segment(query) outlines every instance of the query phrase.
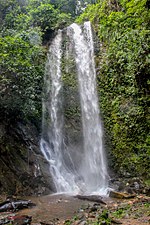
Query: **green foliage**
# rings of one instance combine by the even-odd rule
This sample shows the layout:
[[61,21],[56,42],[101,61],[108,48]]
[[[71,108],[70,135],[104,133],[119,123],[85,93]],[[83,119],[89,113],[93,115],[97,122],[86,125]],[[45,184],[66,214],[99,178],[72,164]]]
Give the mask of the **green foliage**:
[[102,212],[103,213],[99,215],[98,220],[95,225],[98,224],[96,225],[100,224],[98,225],[105,223],[107,225],[113,224],[111,223],[111,219],[109,218],[109,214],[107,210],[103,210]]
[[1,50],[0,55],[1,84],[2,89],[1,90],[1,107],[6,113],[21,112],[26,116],[40,116],[38,111],[40,107],[41,90],[43,70],[45,55],[42,48],[38,45],[32,45],[33,39],[32,41],[33,30],[32,33],[17,34],[17,35],[12,37],[8,36],[0,38],[0,46]]
[[120,207],[113,212],[112,215],[116,218],[123,218],[126,214],[130,214],[131,212],[131,206],[130,205],[126,205],[122,207]]
[[101,224],[110,225],[112,224],[112,220],[109,216],[109,214],[108,210],[104,210],[101,212],[98,213],[100,214],[97,214],[96,218],[93,220],[92,221],[88,220],[87,224],[98,225],[103,225]]
[[59,9],[56,8],[52,5],[50,0],[42,0],[44,1],[38,0],[29,0],[27,4],[23,5],[20,5],[18,1],[14,1],[9,0],[9,4],[4,4],[2,12],[3,12],[2,21],[2,25],[3,23],[2,29],[13,29],[21,31],[24,30],[29,29],[32,27],[39,27],[44,33],[48,30],[52,32],[54,29],[58,29],[59,28],[63,25],[68,24],[70,21],[70,15],[65,13],[61,13]]
[[[120,0],[116,1],[110,0],[97,0],[97,4],[94,0],[87,3],[95,3],[87,6],[84,12],[77,20],[80,23],[85,20],[90,20],[93,24],[95,31],[100,39],[101,45],[96,57],[96,62],[98,70],[97,79],[101,110],[103,114],[107,137],[111,139],[112,159],[113,167],[122,174],[125,170],[135,175],[141,175],[148,176],[149,172],[149,161],[150,149],[149,126],[150,120],[148,104],[149,104],[149,88],[150,82],[149,78],[150,70],[150,32],[149,28],[150,14],[147,0]],[[70,13],[74,18],[77,14],[76,1],[72,0],[68,1],[64,0],[59,1],[47,0],[31,0],[25,1],[19,0],[0,0],[0,21],[2,26],[0,28],[0,67],[1,89],[1,98],[0,107],[4,114],[8,115],[12,114],[35,118],[40,118],[41,114],[41,95],[43,79],[46,50],[42,45],[42,40],[49,39],[54,30],[65,26],[70,23],[72,19]],[[73,80],[73,70],[74,64],[70,58],[67,63],[69,71],[64,71],[63,76],[63,80],[66,87],[75,92],[76,91],[75,80]],[[75,105],[72,109],[68,108],[66,112],[69,118],[75,113],[78,114],[78,110]],[[81,1],[81,6],[85,6],[85,1]]]
[[73,16],[77,15],[76,14],[76,10],[77,0],[56,0],[52,1],[56,7],[60,9],[60,11],[65,13],[70,14]]
[[149,211],[148,210],[149,206],[150,208],[150,203],[141,204],[141,202],[131,205],[128,204],[123,204],[121,207],[121,205],[115,210],[111,213],[112,216],[116,218],[121,218],[121,219],[126,217],[127,214],[129,216],[127,217],[131,217],[135,219],[136,219],[142,216],[143,215],[147,216]]
[[[64,53],[62,59],[62,73],[63,89],[64,105],[64,111],[65,117],[67,121],[66,123],[66,125],[69,120],[68,126],[73,125],[74,128],[78,129],[79,128],[79,124],[77,128],[77,125],[79,122],[80,124],[80,118],[81,114],[79,104],[78,105],[79,100],[78,85],[78,81],[76,71],[76,65],[74,57],[71,53],[67,53],[67,54]],[[64,52],[68,49],[67,48],[67,40],[64,40],[63,46]],[[70,95],[71,92],[71,97]]]
[[0,21],[2,25],[0,28],[0,46],[1,50],[0,55],[0,68],[1,90],[1,96],[0,109],[7,118],[12,117],[34,118],[34,120],[39,120],[41,117],[41,95],[43,83],[44,67],[46,56],[46,48],[42,44],[49,40],[54,30],[61,28],[70,22],[70,15],[60,11],[59,9],[52,5],[50,0],[31,0],[27,1],[17,0],[2,0],[0,3]]
[[107,136],[109,136],[112,144],[111,149],[112,149],[113,165],[121,173],[127,171],[134,175],[141,175],[148,176],[149,172],[149,157],[150,153],[149,132],[149,111],[148,107],[149,101],[149,93],[150,56],[150,34],[149,25],[150,13],[147,6],[148,1],[144,0],[130,1],[125,0],[115,1],[99,0],[97,4],[89,6],[81,16],[76,21],[81,22],[88,19],[92,22],[101,42],[101,46],[96,61],[99,72],[97,77],[101,109],[103,113]]
[[69,21],[70,18],[69,15],[68,15],[64,13],[59,13],[61,12],[57,9],[54,9],[53,5],[49,4],[44,4],[42,1],[41,3],[36,9],[34,8],[29,11],[30,18],[31,18],[30,20],[34,26],[42,27],[41,28],[43,32],[44,30],[44,32],[49,29],[52,30],[59,28],[61,23],[65,23]]
[[92,4],[96,3],[96,0],[79,0],[81,1],[75,0],[51,0],[51,3],[62,12],[69,14],[71,14],[72,18],[76,18],[78,16],[84,11],[88,4]]
[[150,179],[146,180],[145,179],[145,183],[149,188],[150,184]]
[[78,220],[78,216],[76,215],[71,219],[69,219],[71,220],[67,219],[64,224],[66,225],[70,225],[74,223],[74,222]]

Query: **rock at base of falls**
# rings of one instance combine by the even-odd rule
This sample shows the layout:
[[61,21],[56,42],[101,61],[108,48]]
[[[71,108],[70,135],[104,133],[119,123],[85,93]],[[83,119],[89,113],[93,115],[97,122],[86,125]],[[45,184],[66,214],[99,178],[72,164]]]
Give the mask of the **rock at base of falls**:
[[52,190],[54,190],[53,183],[52,179],[48,171],[48,165],[41,152],[39,148],[39,133],[36,128],[35,125],[30,123],[31,122],[26,123],[16,122],[7,124],[4,120],[0,125],[3,131],[1,134],[1,141],[0,150],[1,154],[0,161],[0,190],[1,194],[3,193],[11,195],[36,195],[47,194],[52,193]]

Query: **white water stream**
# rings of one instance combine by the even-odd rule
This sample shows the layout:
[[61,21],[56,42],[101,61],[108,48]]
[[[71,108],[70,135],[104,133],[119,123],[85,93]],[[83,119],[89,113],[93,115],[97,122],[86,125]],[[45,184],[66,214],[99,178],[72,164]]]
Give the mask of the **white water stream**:
[[[65,160],[64,150],[67,154],[67,157],[71,163],[73,168],[76,168],[75,161],[72,154],[69,151],[64,143],[64,134],[63,130],[64,126],[63,105],[63,97],[62,95],[63,85],[61,77],[62,41],[62,32],[60,31],[53,41],[50,47],[48,57],[48,62],[47,62],[45,79],[46,93],[43,102],[43,136],[41,142],[41,150],[50,166],[50,169],[57,192],[82,193],[90,194],[92,193],[107,194],[108,186],[108,177],[106,161],[103,143],[103,133],[102,124],[99,115],[100,114],[96,87],[96,76],[94,58],[94,51],[92,33],[90,22],[85,22],[82,30],[77,24],[73,24],[67,28],[67,36],[74,51],[74,59],[76,64],[80,97],[80,104],[82,115],[83,141],[84,144],[82,153],[78,152],[81,162],[78,169],[70,169],[70,165],[67,165],[68,160]],[[74,150],[78,151],[78,149]]]

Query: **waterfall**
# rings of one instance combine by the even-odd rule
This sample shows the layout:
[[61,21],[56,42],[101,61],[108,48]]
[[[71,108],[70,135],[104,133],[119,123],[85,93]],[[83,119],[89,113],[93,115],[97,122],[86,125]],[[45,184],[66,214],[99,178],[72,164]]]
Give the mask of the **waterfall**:
[[62,100],[63,102],[62,95],[62,91],[61,68],[61,59],[62,53],[61,49],[62,41],[62,32],[59,30],[58,34],[53,41],[50,47],[48,55],[48,59],[46,67],[45,83],[46,89],[45,97],[43,101],[43,117],[42,126],[43,132],[41,141],[40,146],[41,144],[41,150],[44,156],[49,163],[50,167],[50,172],[53,178],[53,181],[57,192],[66,192],[64,191],[73,192],[75,185],[74,180],[74,176],[68,171],[64,161],[62,153],[63,149],[63,117]]
[[50,172],[53,178],[53,181],[57,192],[82,193],[90,194],[96,192],[100,194],[106,194],[108,189],[108,178],[105,154],[103,144],[103,134],[102,123],[100,119],[100,113],[96,88],[96,76],[94,58],[94,52],[92,32],[90,22],[85,22],[83,29],[76,24],[73,24],[67,28],[66,37],[69,44],[71,53],[70,53],[68,48],[66,51],[67,58],[71,54],[73,55],[76,71],[78,83],[78,90],[80,97],[80,103],[79,103],[81,110],[82,135],[83,141],[78,144],[69,145],[66,140],[65,127],[65,121],[64,104],[65,100],[63,94],[63,89],[62,68],[61,64],[64,53],[62,31],[59,31],[52,43],[49,50],[45,76],[45,96],[43,102],[43,132],[41,142],[41,150],[46,159],[49,163]]

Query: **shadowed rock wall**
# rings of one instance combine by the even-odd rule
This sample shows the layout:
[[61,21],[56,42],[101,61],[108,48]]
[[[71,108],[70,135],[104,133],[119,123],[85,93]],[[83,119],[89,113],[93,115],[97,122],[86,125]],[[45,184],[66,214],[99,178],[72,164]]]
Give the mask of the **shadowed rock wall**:
[[35,126],[32,123],[24,124],[20,122],[12,121],[8,125],[5,121],[0,124],[1,131],[0,134],[0,155],[1,153],[0,162],[0,191],[1,193],[26,195],[47,194],[52,192],[52,189],[54,189],[53,184],[51,177],[49,173],[49,166],[44,158],[41,154],[39,146],[39,137],[38,132]]

